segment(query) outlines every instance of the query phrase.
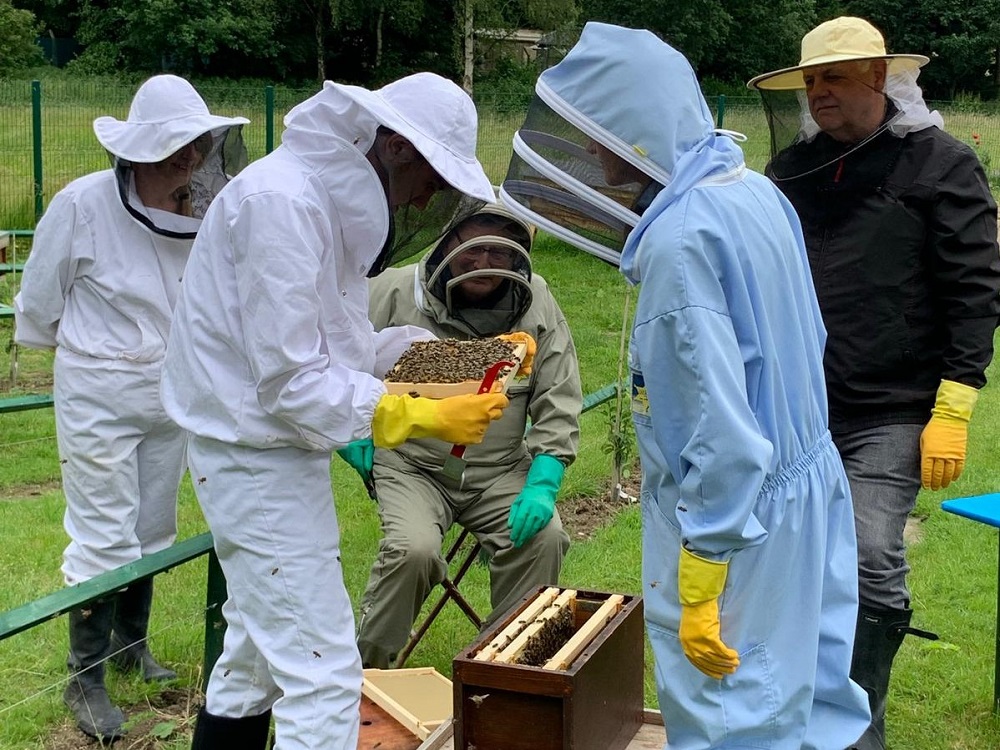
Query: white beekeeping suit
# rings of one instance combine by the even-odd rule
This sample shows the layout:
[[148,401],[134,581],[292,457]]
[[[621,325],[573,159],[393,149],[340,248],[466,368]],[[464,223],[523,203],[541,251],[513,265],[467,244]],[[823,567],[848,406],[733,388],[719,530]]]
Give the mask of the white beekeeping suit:
[[[409,76],[375,91],[331,83],[289,112],[280,148],[242,171],[212,205],[194,247],[175,316],[161,391],[167,414],[191,433],[189,459],[198,498],[212,532],[230,595],[222,610],[228,625],[223,653],[213,669],[192,747],[264,749],[273,712],[277,750],[356,750],[362,670],[355,641],[352,609],[343,580],[339,531],[330,478],[331,452],[361,438],[393,446],[412,434],[466,438],[447,432],[460,420],[471,422],[470,443],[508,401],[500,394],[464,397],[450,418],[439,418],[448,401],[389,396],[380,378],[413,338],[428,338],[428,331],[413,327],[391,328],[376,334],[368,318],[367,276],[399,258],[400,246],[420,250],[418,237],[443,234],[464,196],[492,202],[493,190],[475,157],[476,113],[470,98],[451,82],[425,72]],[[432,415],[414,433],[413,409]]]
[[[240,131],[248,119],[214,116],[188,81],[166,74],[149,79],[136,93],[126,122],[103,116],[94,121],[95,135],[111,156],[112,168],[74,180],[55,196],[38,224],[15,303],[16,341],[29,347],[55,348],[54,403],[66,509],[64,524],[70,539],[61,565],[67,585],[75,584],[168,547],[175,540],[177,489],[185,467],[185,435],[167,417],[158,400],[160,373],[169,335],[172,312],[203,206],[245,160]],[[109,649],[130,646],[118,658],[143,667],[147,679],[174,676],[154,663],[144,645],[152,593],[152,579],[131,585],[119,597],[70,613],[70,670],[84,670],[67,687],[66,698],[84,732],[109,738],[123,734],[121,712],[109,703],[99,662]]]

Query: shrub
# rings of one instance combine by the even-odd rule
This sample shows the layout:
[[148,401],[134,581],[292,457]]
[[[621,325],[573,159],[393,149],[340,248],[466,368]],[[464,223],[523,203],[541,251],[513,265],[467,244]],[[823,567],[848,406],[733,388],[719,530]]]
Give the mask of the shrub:
[[32,12],[14,8],[10,0],[0,0],[0,75],[9,75],[43,63],[42,49],[34,41],[39,32],[39,26]]

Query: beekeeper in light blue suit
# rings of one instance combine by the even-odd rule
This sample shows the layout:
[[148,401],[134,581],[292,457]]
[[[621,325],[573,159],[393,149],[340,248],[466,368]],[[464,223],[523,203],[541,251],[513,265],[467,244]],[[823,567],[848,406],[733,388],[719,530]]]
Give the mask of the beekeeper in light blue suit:
[[865,693],[848,678],[857,609],[855,532],[848,483],[828,430],[822,354],[825,335],[808,268],[799,223],[790,205],[767,179],[747,169],[733,134],[717,131],[687,59],[649,32],[591,23],[561,63],[543,73],[536,86],[536,100],[514,142],[515,156],[501,195],[513,211],[619,267],[632,284],[641,284],[630,345],[633,415],[643,470],[643,590],[646,622],[656,662],[656,682],[670,750],[741,748],[844,750],[860,736],[870,720]]

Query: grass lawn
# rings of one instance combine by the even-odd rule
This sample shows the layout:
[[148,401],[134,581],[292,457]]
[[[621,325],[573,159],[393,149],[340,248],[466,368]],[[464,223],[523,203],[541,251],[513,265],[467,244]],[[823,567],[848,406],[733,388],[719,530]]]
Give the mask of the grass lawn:
[[[938,510],[944,498],[998,490],[1000,479],[995,460],[1000,404],[996,386],[991,383],[983,392],[972,427],[968,468],[959,485],[945,493],[922,494],[918,506],[919,540],[910,547],[916,625],[939,632],[941,642],[906,639],[895,668],[888,723],[893,750],[978,750],[1000,747],[1000,722],[991,714],[997,545],[996,531]],[[7,542],[0,550],[4,584],[0,589],[0,609],[12,608],[61,587],[59,560],[66,539],[60,523],[63,509],[51,409],[0,415],[0,520]],[[53,737],[80,738],[69,726],[60,698],[65,677],[66,619],[60,618],[0,643],[0,750],[55,748]],[[535,268],[550,281],[573,328],[587,393],[614,380],[625,285],[613,268],[542,237],[535,252]],[[200,684],[205,571],[203,559],[159,577],[150,639],[157,654],[180,672],[182,688],[193,690]],[[564,569],[562,585],[635,594],[640,592],[640,521],[637,507],[621,508],[610,524],[572,545]],[[333,465],[348,587],[354,602],[359,601],[379,537],[376,511],[352,472],[338,458]],[[142,722],[132,743],[145,737],[143,747],[177,750],[187,747],[190,724],[184,714],[161,714],[156,706],[158,690],[135,679],[112,675],[108,681],[114,697]],[[606,481],[610,463],[603,449],[608,436],[609,414],[598,408],[584,417],[582,454],[567,474],[562,499],[599,494]],[[433,666],[448,677],[453,655],[474,639],[476,632],[455,606],[448,606],[411,657],[408,666]],[[185,481],[179,510],[181,539],[206,530],[189,483]],[[461,586],[479,612],[488,611],[488,583],[485,568],[476,565]],[[22,375],[37,374],[43,384],[47,358],[26,352],[22,358]],[[646,703],[655,707],[651,659],[647,654]],[[0,373],[6,373],[10,364],[0,346]],[[0,327],[0,343],[10,341],[10,326]]]
[[[946,492],[921,494],[915,516],[917,535],[910,551],[914,625],[940,633],[938,643],[907,638],[898,657],[888,711],[890,750],[983,750],[1000,747],[1000,721],[991,713],[997,564],[997,531],[939,511],[943,499],[999,490],[1000,401],[994,364],[971,427],[969,462],[960,483]],[[0,611],[15,607],[62,587],[59,562],[66,539],[61,525],[63,506],[51,410],[0,415],[0,523],[6,542],[0,549]],[[66,622],[61,618],[0,642],[0,750],[55,750],[87,746],[68,720],[60,698],[65,679]],[[626,285],[615,269],[542,236],[534,254],[535,267],[551,284],[573,330],[587,394],[615,380]],[[205,561],[200,559],[159,577],[150,640],[157,655],[180,672],[185,701],[201,682]],[[564,566],[562,586],[640,594],[640,524],[638,508],[626,506],[613,514],[610,523],[572,545]],[[348,591],[359,602],[379,537],[376,510],[351,470],[337,458],[333,466]],[[113,674],[108,681],[113,698],[143,722],[121,747],[178,750],[189,747],[190,723],[185,712],[164,713],[159,689]],[[581,456],[568,471],[561,495],[566,508],[575,497],[593,497],[604,490],[609,472],[609,409],[596,409],[583,417]],[[432,666],[450,676],[452,657],[475,637],[475,631],[456,607],[448,605],[407,665]],[[127,97],[113,109],[102,106],[75,120],[83,123],[46,169],[46,198],[71,178],[105,165],[88,132],[90,116],[127,107]],[[11,321],[0,321],[0,396],[51,389],[49,354],[19,351],[18,386],[11,385]],[[522,115],[488,114],[481,128],[480,154],[493,180],[501,180],[510,152],[510,136]],[[767,153],[760,109],[730,106],[724,125],[750,135],[745,147],[751,167],[761,168]],[[207,529],[186,479],[179,508],[180,539]],[[475,565],[461,587],[478,611],[488,611],[488,583],[485,568]],[[968,143],[973,132],[990,133],[986,116],[966,115],[951,120],[950,130]],[[31,216],[30,165],[21,207],[0,203],[0,227],[11,226],[10,216]],[[10,275],[0,277],[0,303],[9,304],[14,291]],[[651,657],[647,654],[646,703],[655,707]],[[55,109],[49,138],[63,132]],[[260,156],[261,131],[253,131],[251,140]],[[18,240],[19,261],[30,243]],[[0,167],[0,182],[8,178],[6,164]],[[1000,139],[983,137],[987,148]],[[10,149],[2,134],[0,150]]]

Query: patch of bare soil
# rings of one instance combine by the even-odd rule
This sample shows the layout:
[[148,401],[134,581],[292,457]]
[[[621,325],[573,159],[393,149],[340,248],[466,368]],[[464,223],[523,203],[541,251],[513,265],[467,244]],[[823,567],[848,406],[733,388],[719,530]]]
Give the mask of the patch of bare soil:
[[609,483],[600,495],[568,497],[560,500],[557,507],[564,527],[572,541],[584,541],[590,539],[597,530],[610,524],[614,518],[622,509],[638,503],[641,483],[641,476],[638,471],[633,471],[631,476],[627,479],[612,493]]
[[171,744],[175,745],[179,739],[191,737],[198,708],[202,701],[201,693],[193,688],[166,688],[156,695],[148,698],[139,704],[121,707],[127,718],[127,736],[111,743],[102,743],[81,732],[67,711],[66,719],[55,728],[43,742],[44,750],[98,750],[104,747],[112,747],[116,750],[160,750]]
[[59,490],[61,486],[61,480],[52,480],[42,483],[34,483],[13,485],[5,487],[0,487],[0,500],[22,499],[26,498],[30,499],[40,497],[51,492]]
[[[641,483],[641,474],[635,470],[632,477],[625,480],[615,493],[610,492],[610,484],[600,495],[567,497],[560,500],[558,508],[563,525],[572,540],[583,541],[590,539],[595,531],[611,523],[619,511],[626,507],[638,503]],[[914,513],[907,520],[904,532],[904,540],[907,545],[916,545],[924,540],[924,523],[927,519],[927,515]]]
[[908,545],[914,545],[923,541],[924,533],[923,523],[927,520],[927,515],[911,514],[907,519],[904,530],[904,542]]
[[48,393],[52,391],[53,383],[53,375],[51,370],[43,371],[28,371],[17,374],[16,383],[12,383],[10,375],[5,369],[0,380],[0,396],[12,394],[4,392],[12,391],[15,384],[18,393]]

